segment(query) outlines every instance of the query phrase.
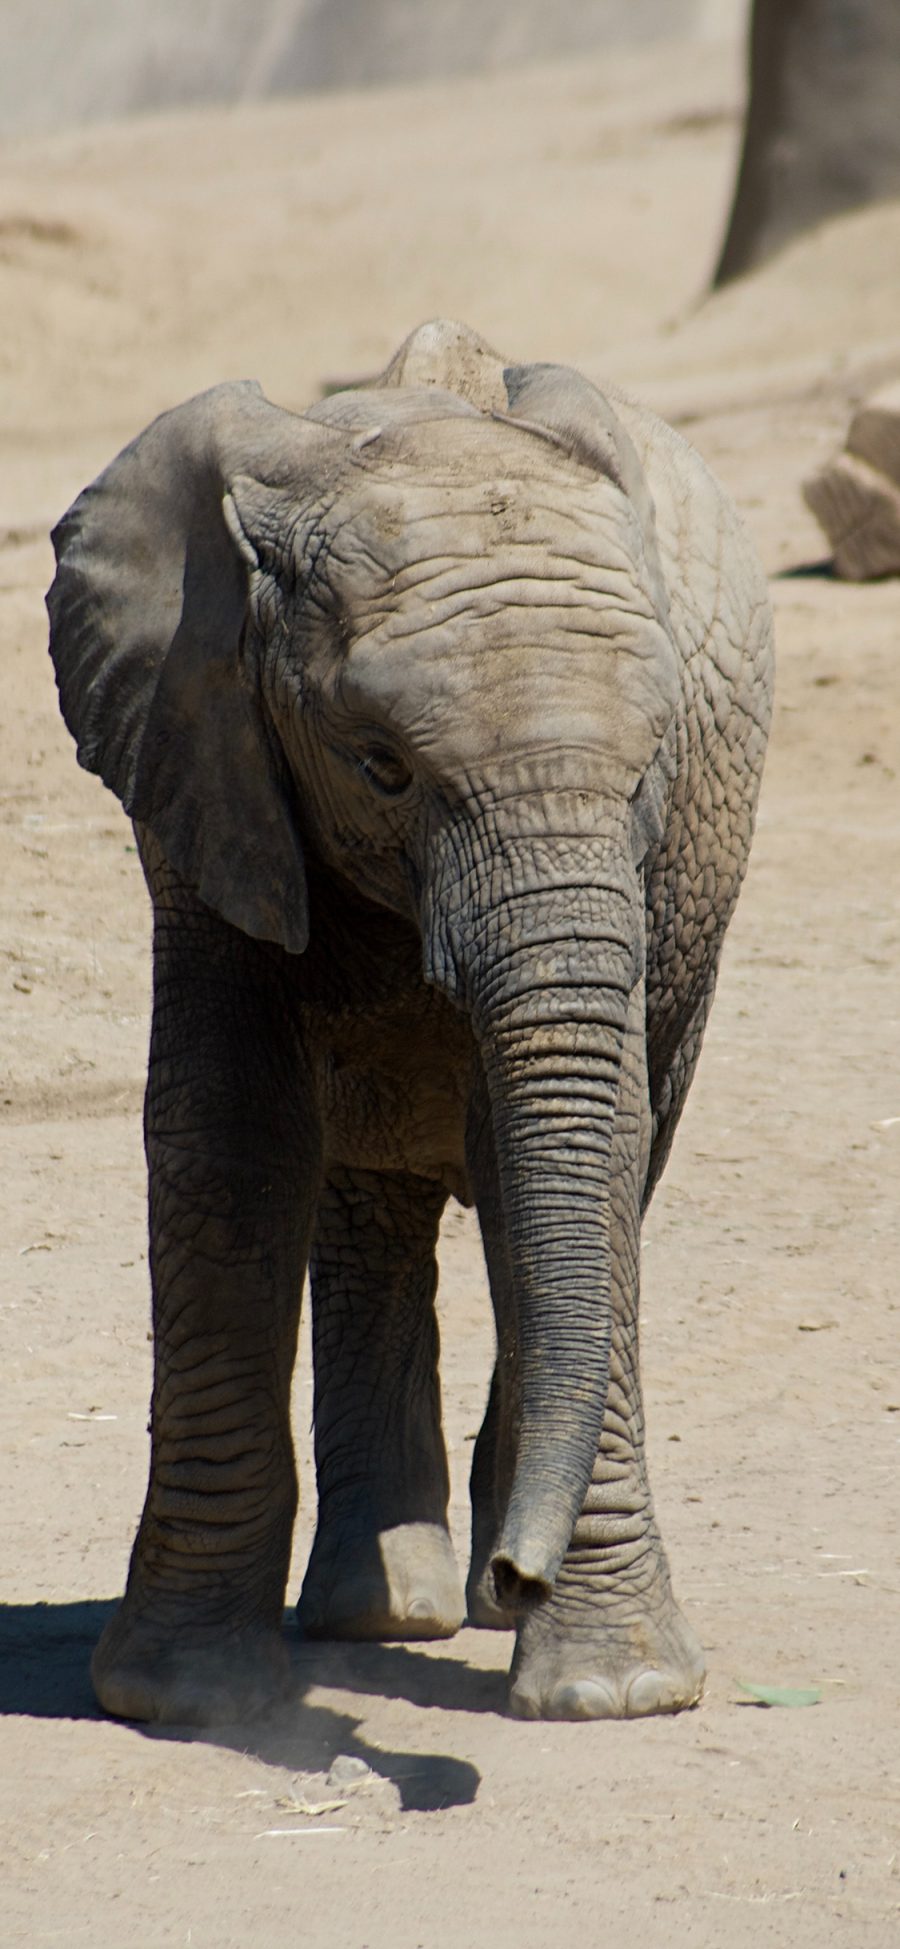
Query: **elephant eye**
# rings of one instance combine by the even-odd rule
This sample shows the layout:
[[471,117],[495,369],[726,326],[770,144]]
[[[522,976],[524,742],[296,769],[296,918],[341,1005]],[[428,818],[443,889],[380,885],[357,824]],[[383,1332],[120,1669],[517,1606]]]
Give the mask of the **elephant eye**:
[[412,781],[412,774],[409,767],[399,755],[384,745],[373,744],[362,753],[359,760],[359,770],[369,783],[384,796],[399,797],[406,792]]

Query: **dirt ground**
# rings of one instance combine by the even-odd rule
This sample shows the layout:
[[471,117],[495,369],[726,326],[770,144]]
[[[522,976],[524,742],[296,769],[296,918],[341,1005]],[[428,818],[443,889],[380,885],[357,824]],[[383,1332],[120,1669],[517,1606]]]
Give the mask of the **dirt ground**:
[[[138,1949],[450,1949],[628,1938],[654,1949],[888,1949],[900,1939],[900,1566],[898,1562],[900,1073],[898,868],[900,586],[846,587],[811,569],[825,552],[797,485],[842,433],[851,399],[900,370],[900,207],[845,220],[698,310],[731,185],[739,78],[732,50],[657,48],[504,78],[155,119],[16,145],[0,156],[0,385],[0,594],[3,1056],[0,1515],[0,1938],[9,1945],[131,1943]],[[140,1113],[148,1008],[148,914],[128,824],[98,782],[80,773],[56,709],[40,598],[52,571],[47,529],[84,483],[155,412],[218,378],[257,375],[274,400],[299,407],[326,381],[376,370],[412,325],[437,312],[462,317],[518,358],[565,358],[631,385],[678,418],[736,495],[771,573],[781,664],[776,722],[751,872],[729,943],[699,1076],[644,1236],[644,1357],[651,1468],[679,1595],[708,1652],[709,1683],[700,1709],[672,1720],[577,1726],[515,1723],[504,1716],[506,1637],[468,1631],[435,1647],[296,1648],[297,1703],[273,1722],[164,1737],[98,1717],[86,1660],[122,1584],[144,1485],[150,1360]],[[442,1249],[443,1366],[455,1529],[465,1553],[467,1472],[490,1369],[492,1325],[473,1220],[452,1209]],[[290,1590],[296,1595],[313,1527],[308,1349],[294,1390],[303,1497]],[[756,1707],[740,1683],[822,1687],[812,1708]]]

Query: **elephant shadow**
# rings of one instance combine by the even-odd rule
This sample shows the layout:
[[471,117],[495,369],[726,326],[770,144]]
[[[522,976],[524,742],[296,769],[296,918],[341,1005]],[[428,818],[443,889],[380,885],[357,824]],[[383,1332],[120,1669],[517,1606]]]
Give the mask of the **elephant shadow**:
[[[308,1703],[306,1695],[313,1686],[325,1686],[366,1696],[406,1700],[417,1706],[469,1713],[504,1712],[506,1680],[501,1672],[475,1669],[461,1660],[385,1644],[302,1644],[291,1630],[286,1632],[296,1683],[295,1695],[277,1711],[258,1719],[211,1728],[131,1726],[145,1737],[229,1748],[294,1772],[327,1772],[340,1754],[360,1759],[378,1776],[395,1784],[403,1811],[434,1811],[475,1801],[482,1777],[473,1763],[446,1753],[394,1752],[370,1745],[358,1732],[359,1720],[329,1706]],[[105,1716],[94,1699],[89,1672],[90,1652],[116,1608],[115,1599],[0,1605],[0,1715],[101,1721]]]

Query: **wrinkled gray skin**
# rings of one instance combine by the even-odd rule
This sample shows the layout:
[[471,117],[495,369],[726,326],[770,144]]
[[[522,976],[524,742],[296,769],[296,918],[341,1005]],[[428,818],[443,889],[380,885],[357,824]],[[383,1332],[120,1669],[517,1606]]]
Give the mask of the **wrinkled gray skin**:
[[156,421],[80,499],[55,533],[59,569],[49,600],[62,707],[83,763],[99,772],[133,815],[154,910],[154,1011],[146,1105],[155,1350],[150,1482],[123,1603],[94,1654],[94,1686],[106,1710],[137,1719],[207,1722],[257,1709],[288,1683],[280,1626],[296,1498],[288,1403],[303,1275],[309,1260],[313,1311],[318,1526],[298,1612],[309,1636],[408,1639],[451,1635],[466,1608],[447,1528],[448,1483],[437,1370],[435,1239],[448,1195],[478,1205],[496,1315],[499,1355],[472,1471],[471,1621],[516,1628],[510,1702],[522,1717],[594,1718],[679,1710],[700,1696],[702,1651],[674,1602],[646,1475],[637,1340],[639,1218],[662,1168],[700,1047],[725,929],[746,864],[770,710],[772,634],[763,578],[734,513],[694,453],[654,416],[558,367],[507,367],[464,328],[437,323],[414,333],[377,386],[333,398],[301,418],[272,407],[254,386],[224,385]]

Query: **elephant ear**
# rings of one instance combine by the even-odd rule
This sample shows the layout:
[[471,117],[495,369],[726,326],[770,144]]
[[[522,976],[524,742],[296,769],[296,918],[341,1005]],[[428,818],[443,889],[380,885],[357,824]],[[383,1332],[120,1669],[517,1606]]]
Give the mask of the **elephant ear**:
[[252,569],[246,539],[225,518],[230,480],[240,473],[308,498],[310,478],[334,454],[334,434],[271,406],[254,383],[221,385],[156,420],[82,494],[52,534],[59,566],[48,596],[53,657],[64,718],[77,743],[79,761],[116,793],[131,816],[154,834],[171,864],[209,906],[242,931],[299,953],[309,938],[306,884],[291,782],[261,702],[256,658],[245,652],[255,628],[248,602]]

